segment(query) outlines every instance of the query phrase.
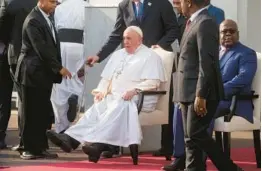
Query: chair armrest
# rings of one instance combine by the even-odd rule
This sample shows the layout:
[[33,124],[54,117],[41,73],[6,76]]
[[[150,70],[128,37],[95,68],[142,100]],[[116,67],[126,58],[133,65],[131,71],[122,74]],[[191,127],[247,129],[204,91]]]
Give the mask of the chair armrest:
[[138,103],[137,105],[138,113],[140,113],[142,109],[144,98],[144,96],[151,95],[164,95],[168,92],[164,91],[138,91]]
[[[236,111],[237,106],[237,102],[240,100],[250,100],[252,102],[252,106],[253,104],[252,100],[260,97],[259,96],[257,93],[256,95],[254,91],[252,91],[251,94],[241,95],[238,94],[233,96],[232,99],[230,108],[230,112],[224,116],[224,122],[230,122],[232,118]],[[254,109],[254,106],[253,107]]]

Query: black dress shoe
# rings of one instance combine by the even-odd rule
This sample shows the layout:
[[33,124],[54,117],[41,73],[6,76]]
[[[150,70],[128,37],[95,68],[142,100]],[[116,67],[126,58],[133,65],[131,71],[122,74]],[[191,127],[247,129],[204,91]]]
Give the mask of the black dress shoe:
[[112,158],[113,156],[113,152],[109,151],[106,151],[102,152],[101,156],[105,158]]
[[166,165],[160,169],[167,171],[183,171],[185,168],[185,156],[181,156],[181,157],[175,159],[171,164],[167,165]]
[[98,147],[94,145],[86,145],[82,146],[82,148],[83,152],[89,156],[88,158],[90,162],[98,163],[97,162],[99,161],[100,157],[100,156],[102,152],[99,148],[100,147]]
[[116,146],[108,145],[108,150],[102,152],[101,156],[105,158],[112,158],[114,156],[118,156],[120,151],[120,147]]
[[22,145],[21,147],[19,143],[18,145],[12,147],[11,150],[14,151],[20,151],[24,150],[24,147]]
[[7,147],[7,145],[3,139],[1,142],[0,140],[0,149],[6,149]]
[[166,158],[167,161],[171,161],[172,155],[172,154],[167,152],[167,151],[162,148],[158,150],[154,152],[153,151],[153,156],[158,157],[162,156]]
[[173,161],[171,164],[163,166],[161,169],[165,171],[184,171],[184,168],[178,168]]
[[58,155],[54,153],[51,153],[45,150],[45,151],[42,152],[42,156],[43,154],[44,158],[49,159],[53,159],[58,158]]
[[20,158],[26,160],[30,160],[44,158],[44,157],[41,153],[37,154],[32,153],[27,151],[23,152],[22,152],[20,156]]
[[68,110],[67,115],[68,121],[73,122],[75,120],[77,113],[78,97],[78,96],[74,94],[70,96],[68,100],[69,109]]
[[46,134],[48,139],[54,144],[59,147],[65,152],[70,153],[72,149],[70,141],[70,137],[66,134],[59,134],[52,130],[48,130]]

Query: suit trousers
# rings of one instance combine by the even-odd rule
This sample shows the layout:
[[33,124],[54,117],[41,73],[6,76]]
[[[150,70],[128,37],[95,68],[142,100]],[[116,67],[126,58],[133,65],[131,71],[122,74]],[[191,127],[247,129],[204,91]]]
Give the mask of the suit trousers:
[[169,113],[168,124],[162,125],[161,126],[161,149],[163,149],[165,153],[172,155],[173,151],[173,119],[174,111],[173,94],[173,81],[171,76],[171,82],[169,98]]
[[50,103],[51,89],[48,89],[36,87],[30,87],[23,85],[22,86],[22,112],[20,120],[21,124],[21,137],[23,142],[24,148],[25,151],[29,151],[29,152],[37,154],[42,152],[48,148],[48,142],[46,134],[47,129],[50,122]]
[[211,160],[216,167],[221,171],[236,171],[236,166],[230,158],[226,157],[222,150],[218,145],[212,138],[208,132],[208,129],[216,111],[218,105],[218,101],[207,101],[207,109],[208,113],[204,117],[200,117],[195,113],[194,108],[194,103],[181,103],[181,108],[183,123],[184,133],[185,137],[186,153],[186,165],[187,171],[204,171],[205,167],[203,157],[203,150]]
[[13,82],[11,78],[10,72],[10,68],[8,64],[7,56],[0,56],[0,141],[2,141],[5,139],[6,133],[7,128],[11,113],[11,102],[12,98]]

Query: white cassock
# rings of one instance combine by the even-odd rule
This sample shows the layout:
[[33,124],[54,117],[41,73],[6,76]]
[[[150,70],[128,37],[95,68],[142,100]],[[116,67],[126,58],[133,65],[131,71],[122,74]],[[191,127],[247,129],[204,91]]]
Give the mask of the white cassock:
[[[51,98],[52,105],[54,110],[55,120],[55,128],[56,132],[60,132],[68,128],[70,124],[67,117],[67,112],[69,107],[68,102],[68,98],[73,94],[80,96],[82,92],[83,88],[83,82],[79,79],[77,75],[77,71],[83,66],[85,58],[84,57],[84,47],[82,43],[60,42],[61,50],[62,65],[70,71],[72,75],[72,79],[63,79],[61,84],[55,84],[52,91]],[[85,17],[84,19],[86,2],[82,0],[65,0],[56,8],[54,17],[55,21],[56,28],[59,32],[60,29],[73,29],[84,30],[85,22]]]
[[[134,54],[129,54],[123,49],[120,50],[113,53],[102,73],[102,78],[97,88],[93,92],[110,92],[102,101],[95,103],[87,110],[82,118],[73,126],[68,129],[65,133],[82,143],[86,142],[91,143],[97,142],[126,147],[132,144],[140,144],[142,139],[141,127],[140,126],[137,108],[137,103],[138,99],[136,95],[131,101],[124,101],[122,98],[123,93],[129,90],[136,88],[144,90],[157,90],[161,82],[166,82],[166,77],[164,67],[161,58],[152,50],[143,45],[141,45]],[[143,111],[148,112],[155,110],[155,107],[158,100],[158,96],[149,96],[144,99]]]

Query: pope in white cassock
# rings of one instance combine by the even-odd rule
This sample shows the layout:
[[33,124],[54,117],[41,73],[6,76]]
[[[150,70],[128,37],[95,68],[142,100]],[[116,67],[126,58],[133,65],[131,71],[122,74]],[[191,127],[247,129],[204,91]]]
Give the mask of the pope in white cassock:
[[[124,33],[124,48],[113,53],[110,59],[101,74],[102,78],[97,88],[93,91],[95,102],[85,113],[83,117],[74,125],[69,128],[62,134],[55,133],[54,131],[48,131],[47,134],[48,138],[56,145],[66,152],[71,152],[72,149],[76,149],[81,143],[87,143],[82,148],[85,153],[89,156],[89,161],[96,162],[100,159],[100,154],[108,148],[107,144],[125,147],[130,147],[134,164],[137,164],[137,151],[134,151],[141,142],[142,138],[142,134],[138,116],[137,104],[138,100],[137,95],[138,90],[158,90],[161,82],[166,82],[166,77],[164,67],[161,58],[152,50],[142,44],[142,40],[143,34],[140,28],[135,26],[129,26]],[[142,111],[147,112],[154,111],[159,96],[146,96],[144,100]]]
[[82,67],[84,63],[84,55],[83,36],[85,21],[84,14],[85,16],[85,6],[88,4],[82,0],[60,0],[61,4],[56,8],[54,17],[56,29],[57,29],[58,35],[60,41],[62,64],[64,66],[72,73],[72,79],[63,79],[61,84],[55,84],[52,91],[51,98],[52,105],[54,110],[55,120],[55,129],[58,133],[63,131],[67,129],[70,125],[70,121],[73,121],[76,115],[76,108],[78,101],[78,96],[82,93],[83,89],[83,83],[81,80],[80,72],[83,70]]

